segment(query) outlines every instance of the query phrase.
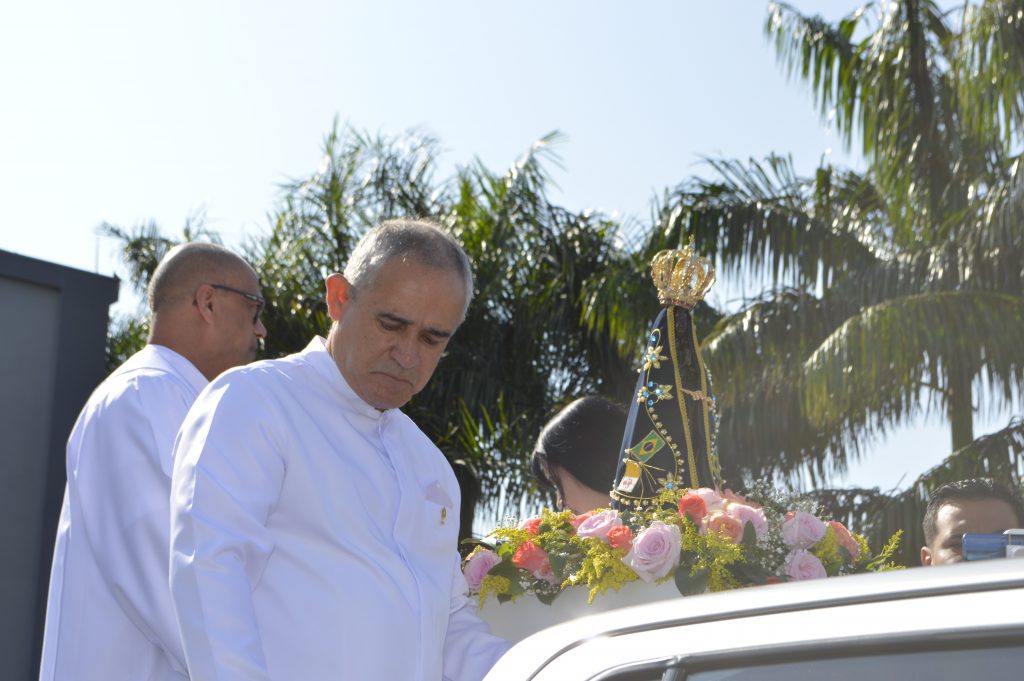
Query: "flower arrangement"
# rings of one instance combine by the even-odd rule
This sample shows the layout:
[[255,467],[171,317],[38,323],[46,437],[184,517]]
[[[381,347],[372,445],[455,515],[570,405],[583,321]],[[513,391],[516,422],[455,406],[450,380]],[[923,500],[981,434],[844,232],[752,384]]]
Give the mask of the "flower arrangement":
[[901,532],[896,533],[876,555],[872,555],[864,536],[850,532],[842,523],[818,519],[807,502],[766,499],[763,504],[727,490],[701,489],[666,490],[648,509],[624,511],[601,509],[580,515],[547,510],[514,526],[497,528],[487,542],[479,542],[463,563],[463,571],[472,594],[477,594],[481,607],[491,595],[504,602],[532,592],[542,601],[549,603],[564,589],[582,585],[589,589],[589,603],[598,594],[638,579],[653,584],[673,580],[682,595],[789,581],[899,568],[890,560],[897,549]]

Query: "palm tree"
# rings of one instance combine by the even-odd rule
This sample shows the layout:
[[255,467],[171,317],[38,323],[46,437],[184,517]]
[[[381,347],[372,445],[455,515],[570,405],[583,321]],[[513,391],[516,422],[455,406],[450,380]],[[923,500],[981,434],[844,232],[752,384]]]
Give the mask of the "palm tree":
[[[812,177],[799,177],[788,158],[772,156],[762,162],[710,161],[713,179],[696,178],[680,185],[660,210],[661,240],[678,241],[687,233],[727,271],[763,275],[770,287],[741,311],[724,319],[706,341],[710,367],[728,380],[718,382],[725,413],[720,445],[735,481],[773,473],[821,480],[859,455],[870,438],[932,409],[946,414],[954,457],[914,486],[918,503],[925,485],[972,468],[962,461],[985,462],[978,452],[1004,452],[1003,472],[1024,473],[1020,421],[976,443],[971,422],[975,408],[1020,406],[1024,382],[1024,180],[1019,149],[1024,76],[1023,3],[992,1],[944,15],[932,1],[905,0],[858,10],[834,25],[773,2],[766,28],[785,67],[810,83],[824,113],[848,143],[860,138],[867,172],[856,172],[822,164]],[[1005,85],[988,87],[975,75],[999,73]]]

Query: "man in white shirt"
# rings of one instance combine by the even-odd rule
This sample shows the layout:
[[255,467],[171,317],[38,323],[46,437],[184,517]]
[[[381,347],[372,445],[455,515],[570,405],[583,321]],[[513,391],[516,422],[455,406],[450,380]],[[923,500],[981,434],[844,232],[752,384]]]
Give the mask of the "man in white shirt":
[[252,361],[266,330],[258,318],[264,304],[256,274],[240,257],[217,245],[191,242],[171,250],[154,271],[147,294],[152,319],[149,343],[115,371],[94,391],[74,426],[67,445],[67,485],[58,528],[49,591],[40,676],[41,681],[168,681],[188,678],[168,588],[169,498],[172,447],[179,427],[193,401],[209,380],[228,368]]
[[490,634],[466,596],[457,551],[460,488],[444,456],[399,408],[424,387],[465,314],[472,292],[472,273],[459,243],[432,224],[420,221],[390,221],[371,229],[355,247],[344,273],[326,279],[326,303],[333,322],[327,339],[314,338],[301,353],[227,372],[203,391],[184,423],[176,446],[171,501],[171,587],[189,670],[193,681],[458,680],[480,679],[507,648],[505,641]]

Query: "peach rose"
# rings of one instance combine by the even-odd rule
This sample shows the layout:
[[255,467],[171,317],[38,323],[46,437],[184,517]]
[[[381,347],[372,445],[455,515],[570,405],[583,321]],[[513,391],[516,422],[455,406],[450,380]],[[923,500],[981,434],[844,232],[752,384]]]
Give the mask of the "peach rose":
[[855,561],[859,558],[860,546],[846,527],[841,523],[837,521],[829,521],[827,524],[833,531],[840,546],[846,549],[850,556],[851,560]]
[[699,527],[701,522],[708,512],[707,506],[704,500],[699,496],[692,493],[688,493],[681,498],[678,505],[678,512],[681,517],[689,515],[692,521]]
[[593,511],[587,511],[587,512],[574,516],[570,521],[574,528],[578,529],[578,528],[582,523],[593,515]]
[[733,543],[737,544],[742,541],[744,525],[740,520],[724,512],[716,512],[709,515],[706,519],[705,525],[708,531],[717,533],[725,536]]
[[531,534],[535,535],[539,534],[539,528],[542,521],[541,517],[535,517],[524,520],[520,523],[519,527],[526,530]]
[[543,579],[550,580],[553,573],[548,555],[539,547],[531,541],[527,541],[518,548],[513,556],[512,561],[514,565],[529,572],[539,579]]
[[719,510],[723,507],[724,500],[717,490],[706,488],[697,488],[689,491],[688,494],[700,497],[704,502],[708,512]]
[[761,505],[755,502],[750,500],[743,496],[735,493],[730,489],[726,489],[722,495],[726,502],[730,504],[734,503],[752,507],[757,509],[761,509]]
[[631,529],[625,525],[620,525],[610,529],[607,536],[607,540],[610,546],[619,550],[628,551],[632,546],[633,535]]

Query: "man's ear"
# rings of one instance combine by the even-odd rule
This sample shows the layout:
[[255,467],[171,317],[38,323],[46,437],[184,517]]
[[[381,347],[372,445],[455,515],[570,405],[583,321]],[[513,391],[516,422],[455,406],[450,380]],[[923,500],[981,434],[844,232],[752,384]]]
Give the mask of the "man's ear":
[[196,291],[194,304],[202,320],[207,323],[213,323],[213,299],[215,294],[215,290],[210,284],[202,284]]
[[930,566],[932,563],[931,549],[927,546],[922,546],[920,553],[920,561],[922,566]]
[[326,299],[329,315],[333,321],[338,322],[341,318],[345,304],[351,297],[351,286],[345,277],[339,273],[333,273],[327,277],[325,281],[326,293]]

